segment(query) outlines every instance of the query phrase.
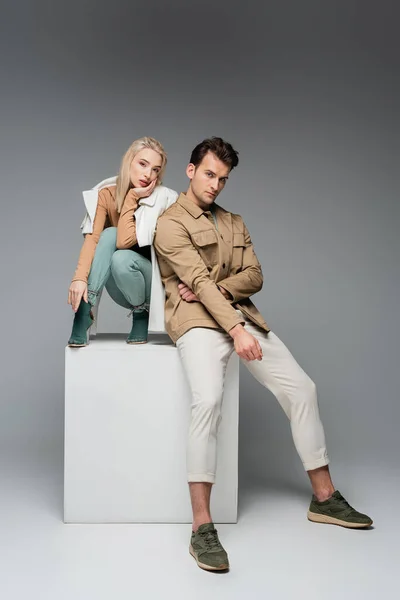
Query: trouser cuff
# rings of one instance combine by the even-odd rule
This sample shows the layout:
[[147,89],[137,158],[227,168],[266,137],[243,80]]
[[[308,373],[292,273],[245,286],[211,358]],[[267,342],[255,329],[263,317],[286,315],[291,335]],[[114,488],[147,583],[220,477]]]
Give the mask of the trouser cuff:
[[215,484],[215,475],[210,473],[207,474],[188,474],[188,482],[191,483],[203,483],[203,482]]
[[88,290],[88,301],[92,307],[96,305],[98,298],[99,292]]
[[304,469],[307,471],[313,470],[327,465],[330,463],[329,459],[327,456],[312,462],[304,463],[303,462]]

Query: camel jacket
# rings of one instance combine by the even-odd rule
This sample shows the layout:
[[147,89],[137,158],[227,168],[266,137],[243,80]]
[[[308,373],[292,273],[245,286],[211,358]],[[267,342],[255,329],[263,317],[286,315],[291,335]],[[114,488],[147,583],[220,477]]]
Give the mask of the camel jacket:
[[[214,203],[211,211],[202,209],[185,195],[181,193],[178,199],[158,218],[154,240],[154,246],[158,259],[162,281],[165,289],[165,323],[167,332],[174,342],[193,327],[221,328],[227,332],[239,323],[244,324],[244,320],[236,310],[238,309],[252,321],[268,333],[269,327],[249,297],[262,289],[263,277],[261,267],[254,250],[250,236],[241,216],[229,212]],[[196,294],[199,302],[187,302],[180,297],[178,285],[182,281]],[[230,299],[226,299],[219,289],[224,288],[230,295]]]

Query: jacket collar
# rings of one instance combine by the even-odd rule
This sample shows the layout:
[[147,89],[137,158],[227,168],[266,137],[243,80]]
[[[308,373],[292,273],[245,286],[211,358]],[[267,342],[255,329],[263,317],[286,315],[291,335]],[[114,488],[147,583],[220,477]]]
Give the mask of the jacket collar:
[[187,198],[186,194],[182,193],[180,193],[177,202],[179,204],[193,217],[197,219],[201,216],[204,212],[201,208],[188,198]]
[[140,199],[138,204],[141,205],[146,205],[150,207],[154,206],[157,193],[156,195],[155,190],[150,196],[143,198]]
[[150,207],[154,206],[158,197],[161,193],[165,193],[166,189],[164,186],[161,185],[156,187],[150,195],[139,200],[139,205],[146,205]]
[[[184,193],[180,193],[177,202],[192,216],[197,219],[206,212],[210,212],[202,209],[190,199]],[[218,211],[219,207],[218,205],[214,203],[214,207],[215,211]]]

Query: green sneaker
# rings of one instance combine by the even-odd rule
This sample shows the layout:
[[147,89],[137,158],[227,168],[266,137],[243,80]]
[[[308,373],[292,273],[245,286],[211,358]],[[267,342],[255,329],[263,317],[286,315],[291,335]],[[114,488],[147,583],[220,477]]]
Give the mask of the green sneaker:
[[189,549],[190,554],[194,557],[199,567],[206,570],[213,571],[229,570],[229,563],[227,554],[220,542],[215,528],[213,523],[207,523],[200,526],[196,532],[192,532],[191,541]]
[[370,517],[355,510],[345,499],[337,489],[332,496],[328,500],[319,502],[313,494],[307,516],[310,521],[321,523],[334,524],[349,528],[365,528],[371,526],[373,522]]

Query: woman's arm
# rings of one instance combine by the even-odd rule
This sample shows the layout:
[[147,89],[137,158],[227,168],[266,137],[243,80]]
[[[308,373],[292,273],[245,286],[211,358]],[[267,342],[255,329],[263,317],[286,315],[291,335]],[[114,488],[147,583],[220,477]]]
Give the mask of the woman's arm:
[[130,189],[124,201],[118,223],[117,230],[117,249],[128,249],[137,244],[136,227],[136,222],[134,217],[134,213],[138,207],[139,198],[134,189]]
[[99,192],[98,201],[93,227],[93,232],[90,234],[86,234],[81,250],[78,261],[78,264],[74,275],[72,281],[80,280],[81,281],[87,282],[88,277],[94,256],[97,244],[101,234],[105,227],[108,215],[108,204],[107,199],[110,193],[106,188]]

